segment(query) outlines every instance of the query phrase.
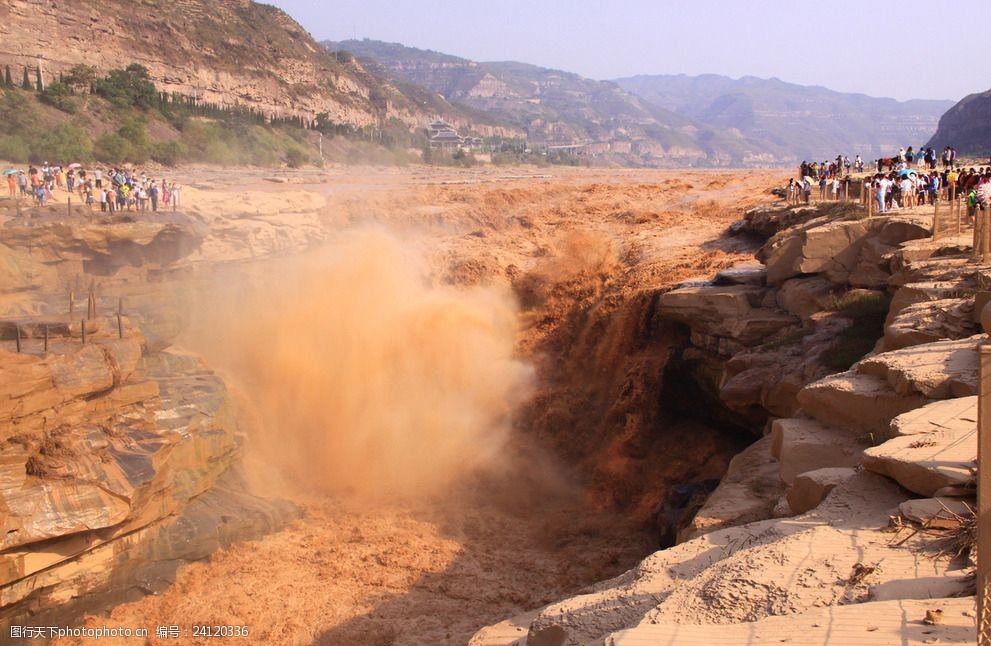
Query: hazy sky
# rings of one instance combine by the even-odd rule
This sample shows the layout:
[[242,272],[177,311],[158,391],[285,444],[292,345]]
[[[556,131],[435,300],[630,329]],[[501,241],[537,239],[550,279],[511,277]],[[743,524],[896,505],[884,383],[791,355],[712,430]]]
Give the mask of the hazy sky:
[[[835,0],[827,3],[774,0],[492,0],[424,1],[402,0],[266,0],[286,10],[318,39],[373,38],[456,55],[476,60],[515,60],[570,71],[598,79],[654,73],[715,73],[733,76],[777,77],[790,82],[896,98],[936,98],[957,100],[972,92],[987,90],[991,85],[985,62],[987,38],[967,25],[991,25],[991,2],[967,0],[950,5],[932,0],[899,0],[893,3]],[[947,55],[962,63],[946,64]]]

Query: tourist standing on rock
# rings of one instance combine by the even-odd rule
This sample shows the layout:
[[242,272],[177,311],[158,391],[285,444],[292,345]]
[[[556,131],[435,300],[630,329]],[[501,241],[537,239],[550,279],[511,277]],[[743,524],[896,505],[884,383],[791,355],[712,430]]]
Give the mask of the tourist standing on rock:
[[876,195],[879,207],[878,209],[878,213],[882,213],[886,212],[886,204],[885,202],[887,193],[890,183],[888,179],[879,173],[875,182],[876,190]]
[[159,193],[159,188],[153,180],[148,191],[153,213],[158,211]]
[[27,196],[28,190],[28,178],[22,169],[18,174],[18,178],[17,179],[21,197]]
[[7,180],[10,197],[10,199],[14,199],[16,197],[17,185],[17,179],[15,178],[15,174],[11,173],[12,174],[7,175]]

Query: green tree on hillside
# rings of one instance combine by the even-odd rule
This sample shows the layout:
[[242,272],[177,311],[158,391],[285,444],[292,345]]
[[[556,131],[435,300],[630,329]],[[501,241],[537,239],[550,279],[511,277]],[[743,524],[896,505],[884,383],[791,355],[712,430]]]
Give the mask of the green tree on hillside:
[[75,104],[71,98],[72,93],[70,87],[65,83],[61,81],[51,84],[39,93],[39,100],[58,109],[68,113],[74,113],[76,108]]
[[43,85],[42,74],[40,64],[36,68],[36,80],[35,85],[36,91],[41,92],[43,89]]
[[14,84],[12,78],[10,66],[6,64],[5,68],[4,85],[10,88],[14,87]]
[[65,82],[71,87],[80,88],[89,88],[96,79],[96,74],[95,67],[82,64],[77,64],[71,68],[65,78]]
[[147,69],[138,64],[131,64],[124,70],[111,70],[107,76],[94,82],[94,92],[106,98],[119,107],[138,107],[146,110],[156,104],[158,97],[158,93],[148,74]]
[[25,90],[31,90],[32,88],[29,78],[27,66],[24,66],[23,71],[23,79],[21,84],[21,88]]

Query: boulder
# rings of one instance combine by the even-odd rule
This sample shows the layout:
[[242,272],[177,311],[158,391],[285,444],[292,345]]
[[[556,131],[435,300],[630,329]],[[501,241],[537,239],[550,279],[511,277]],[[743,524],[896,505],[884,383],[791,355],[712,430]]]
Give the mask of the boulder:
[[866,469],[891,478],[907,489],[920,495],[930,497],[944,487],[969,486],[974,480],[976,468],[977,448],[976,427],[965,431],[957,430],[942,430],[924,434],[910,435],[893,438],[878,446],[867,449],[863,455],[863,464]]
[[688,325],[692,330],[706,335],[731,338],[745,345],[752,345],[783,328],[797,324],[798,320],[788,313],[760,307],[766,291],[763,287],[751,285],[730,285],[726,286],[692,286],[679,288],[663,294],[660,299],[660,311],[662,316]]
[[807,386],[798,393],[797,400],[803,411],[825,424],[839,426],[884,437],[888,432],[892,418],[930,402],[927,398],[917,393],[905,395],[898,394],[884,378],[871,374],[863,374],[852,370],[825,377]]
[[919,394],[931,399],[943,399],[976,394],[978,365],[977,347],[984,335],[976,335],[964,339],[923,344],[883,353],[863,360],[855,368],[858,373],[884,378],[898,395],[909,397]]
[[822,274],[836,284],[852,284],[865,287],[886,286],[888,278],[888,256],[901,242],[930,236],[925,219],[914,216],[887,216],[868,220],[858,220],[819,218],[776,234],[758,253],[758,258],[768,266],[767,284],[775,285],[801,274]]
[[829,297],[837,287],[828,280],[819,276],[786,279],[781,285],[776,294],[776,302],[778,307],[804,320],[808,320],[815,314],[829,308]]
[[937,401],[899,415],[892,420],[890,428],[891,437],[910,435],[917,435],[942,430],[965,431],[976,428],[978,416],[978,396],[970,396]]
[[888,319],[885,325],[884,346],[886,350],[891,350],[943,340],[958,340],[972,336],[978,331],[974,319],[974,300],[969,298],[957,298],[915,303],[904,307],[896,314]]
[[796,477],[792,485],[787,492],[787,502],[793,514],[803,514],[817,507],[836,486],[841,484],[856,475],[856,469],[845,467],[836,467],[832,468],[825,468],[803,473]]
[[732,266],[717,273],[712,283],[717,286],[734,285],[745,285],[762,286],[766,284],[767,269],[761,264],[752,262]]
[[840,467],[852,467],[859,464],[863,445],[854,435],[846,431],[827,426],[815,420],[806,418],[786,418],[774,420],[771,429],[771,454],[780,461],[779,471],[782,481],[791,486],[800,474],[825,468]]
[[976,502],[968,502],[958,498],[940,497],[928,498],[908,500],[899,505],[899,512],[904,518],[927,527],[934,528],[951,529],[961,526],[961,520],[973,517],[976,509]]
[[855,266],[859,255],[859,246],[868,229],[864,221],[830,221],[821,218],[811,221],[802,226],[786,230],[774,236],[758,253],[758,258],[764,262],[768,269],[767,282],[772,286],[802,274],[825,273],[830,280],[837,283],[846,283],[851,269]]

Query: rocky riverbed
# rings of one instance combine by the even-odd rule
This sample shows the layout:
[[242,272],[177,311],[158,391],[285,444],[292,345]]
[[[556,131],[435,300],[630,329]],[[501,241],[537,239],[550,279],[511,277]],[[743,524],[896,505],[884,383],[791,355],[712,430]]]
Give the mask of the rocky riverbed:
[[[279,177],[201,169],[185,177],[184,210],[166,214],[68,218],[54,209],[18,215],[7,203],[0,226],[0,428],[4,433],[7,583],[0,589],[6,621],[59,620],[146,626],[204,623],[245,625],[267,643],[649,643],[683,634],[706,641],[706,626],[755,621],[754,630],[801,630],[818,608],[968,595],[966,555],[949,559],[927,532],[899,534],[971,499],[976,299],[985,269],[967,261],[965,240],[930,241],[926,216],[908,214],[865,220],[853,205],[767,206],[774,173],[597,171],[423,171],[341,169]],[[972,599],[936,601],[948,618],[925,637],[972,639]],[[848,624],[875,638],[905,629],[879,621],[869,625],[851,608]],[[97,316],[77,322],[92,289]]]

